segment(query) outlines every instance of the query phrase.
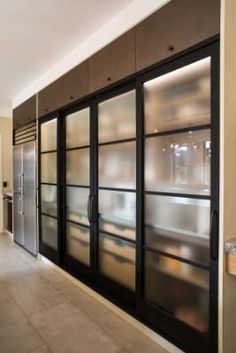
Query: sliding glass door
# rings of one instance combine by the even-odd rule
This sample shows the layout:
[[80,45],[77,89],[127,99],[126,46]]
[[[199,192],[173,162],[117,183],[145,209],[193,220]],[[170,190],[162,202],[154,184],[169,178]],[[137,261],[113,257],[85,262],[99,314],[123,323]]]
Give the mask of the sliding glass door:
[[[143,183],[143,208],[144,212],[142,249],[143,273],[143,291],[144,315],[149,317],[149,321],[161,328],[169,324],[172,331],[178,330],[178,335],[188,335],[186,346],[196,342],[203,352],[208,351],[209,336],[214,335],[212,322],[217,318],[212,310],[213,292],[218,288],[212,283],[218,283],[215,274],[217,254],[214,250],[217,236],[216,225],[216,213],[218,209],[218,187],[214,173],[218,173],[217,153],[218,145],[215,133],[218,122],[212,103],[217,94],[214,88],[214,81],[215,59],[206,53],[203,57],[189,63],[164,73],[150,76],[142,81],[143,103],[143,154],[144,160]],[[165,324],[160,322],[165,315]]]
[[100,92],[60,112],[60,118],[43,119],[40,123],[39,183],[40,191],[40,251],[76,276],[131,312],[138,318],[169,338],[187,352],[196,353],[217,353],[218,249],[219,175],[219,56],[217,43],[213,43],[156,68],[106,92]]
[[64,121],[65,151],[65,187],[64,191],[65,195],[65,238],[64,255],[66,263],[73,268],[82,268],[86,272],[86,267],[89,268],[91,264],[91,233],[92,211],[92,205],[93,197],[90,190],[91,182],[91,165],[90,158],[91,154],[90,135],[90,107],[83,107],[66,115]]
[[98,269],[101,274],[116,283],[135,293],[136,241],[136,96],[135,89],[127,92],[118,94],[108,99],[99,102],[98,105]]
[[57,144],[58,138],[58,118],[53,117],[41,122],[39,126],[39,201],[39,225],[40,229],[39,246],[40,252],[54,261],[58,262],[58,217],[59,213],[58,206],[58,148]]

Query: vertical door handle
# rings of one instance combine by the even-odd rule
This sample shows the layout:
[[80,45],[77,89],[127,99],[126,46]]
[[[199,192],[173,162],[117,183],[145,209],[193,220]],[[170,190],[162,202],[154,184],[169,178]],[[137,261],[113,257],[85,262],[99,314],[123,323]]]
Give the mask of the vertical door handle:
[[22,214],[22,203],[20,202],[22,202],[20,197],[19,199],[18,197],[18,211],[21,216]]
[[213,210],[211,212],[210,231],[210,247],[211,257],[214,261],[215,260],[218,258],[218,215],[217,211]]
[[93,211],[94,199],[94,195],[90,194],[88,198],[87,207],[87,209],[88,219],[90,223],[93,221]]
[[18,192],[21,192],[22,186],[21,172],[20,174],[19,172],[18,177]]
[[92,197],[91,193],[88,198],[87,205],[87,213],[89,222],[92,222],[91,217],[91,195]]
[[21,177],[21,192],[23,196],[24,193],[24,175],[22,172]]

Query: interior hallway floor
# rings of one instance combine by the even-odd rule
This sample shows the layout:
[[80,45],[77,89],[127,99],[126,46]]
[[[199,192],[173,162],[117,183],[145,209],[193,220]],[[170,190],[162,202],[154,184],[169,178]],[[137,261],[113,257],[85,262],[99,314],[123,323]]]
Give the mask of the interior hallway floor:
[[47,263],[36,259],[18,246],[14,244],[10,235],[4,233],[0,235],[0,353],[7,353],[168,353],[145,335],[122,319],[110,309],[60,273]]

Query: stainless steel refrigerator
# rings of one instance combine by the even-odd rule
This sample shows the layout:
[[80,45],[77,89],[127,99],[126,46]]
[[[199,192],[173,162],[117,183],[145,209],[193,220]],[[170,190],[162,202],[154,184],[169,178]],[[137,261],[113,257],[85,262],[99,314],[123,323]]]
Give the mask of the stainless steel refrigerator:
[[34,141],[13,147],[13,186],[14,196],[13,203],[14,201],[13,214],[13,229],[14,241],[23,247],[31,253],[35,255],[37,254],[37,239],[36,194],[37,190],[36,171],[36,144]]

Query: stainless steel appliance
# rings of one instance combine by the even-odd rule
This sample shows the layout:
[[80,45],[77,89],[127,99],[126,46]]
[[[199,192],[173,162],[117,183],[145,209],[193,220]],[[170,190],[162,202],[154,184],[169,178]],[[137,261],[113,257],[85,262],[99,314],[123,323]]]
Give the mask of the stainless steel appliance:
[[13,187],[14,191],[13,224],[14,241],[36,256],[37,252],[37,238],[36,215],[36,146],[35,141],[31,141],[18,146],[14,146],[13,151],[13,164],[14,176]]

